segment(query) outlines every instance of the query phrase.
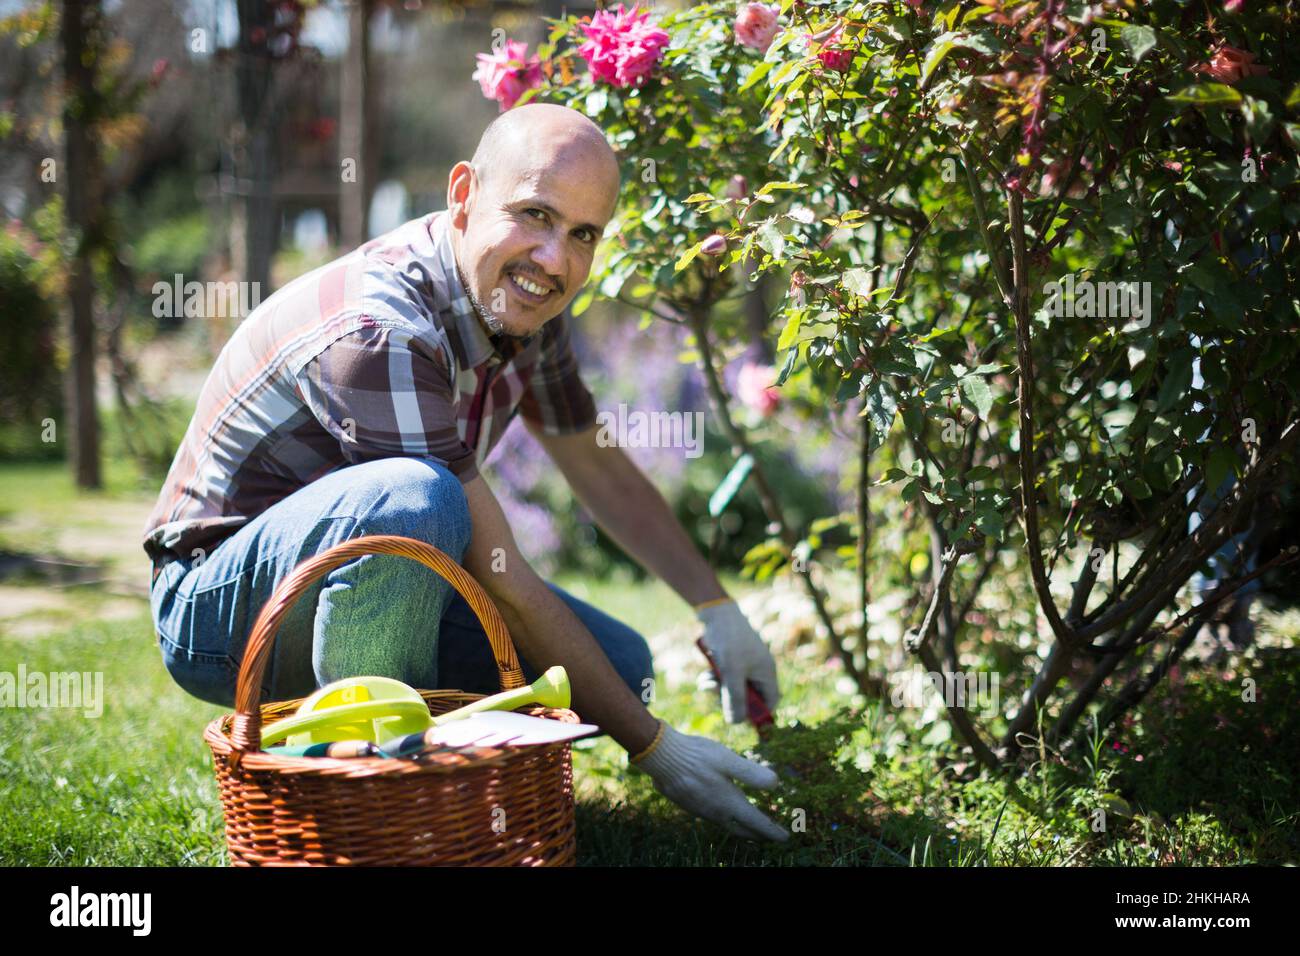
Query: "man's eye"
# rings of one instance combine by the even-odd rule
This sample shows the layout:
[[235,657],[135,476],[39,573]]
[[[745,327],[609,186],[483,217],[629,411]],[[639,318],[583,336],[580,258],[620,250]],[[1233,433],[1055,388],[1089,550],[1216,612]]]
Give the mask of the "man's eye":
[[582,242],[590,242],[594,241],[596,237],[592,231],[587,229],[578,229],[575,233]]
[[542,210],[534,207],[531,207],[525,210],[525,214],[531,216],[535,213],[537,218],[544,220],[547,214]]

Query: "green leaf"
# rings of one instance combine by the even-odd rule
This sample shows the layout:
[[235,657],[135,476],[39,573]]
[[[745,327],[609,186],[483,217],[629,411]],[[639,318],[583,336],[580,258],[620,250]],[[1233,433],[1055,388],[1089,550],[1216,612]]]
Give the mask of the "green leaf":
[[804,313],[801,309],[792,312],[787,319],[777,343],[777,350],[782,351],[790,348],[795,342],[803,320]]
[[702,241],[695,244],[682,255],[677,261],[674,268],[674,272],[679,272],[686,268],[700,252],[703,243]]
[[783,385],[791,373],[793,369],[799,354],[799,348],[790,348],[788,352],[783,366],[774,384],[778,387]]
[[1162,475],[1167,486],[1171,487],[1177,483],[1182,478],[1183,462],[1181,457],[1176,454],[1166,458],[1162,465]]
[[601,281],[599,289],[601,295],[607,298],[616,298],[621,290],[628,277],[628,271],[621,268],[617,268],[610,271]]
[[902,414],[904,423],[909,434],[915,437],[919,436],[923,431],[925,418],[923,406],[918,402],[913,400],[904,406]]
[[788,60],[779,68],[770,81],[770,86],[774,88],[780,86],[783,81],[799,66],[799,60]]
[[743,93],[749,89],[770,72],[773,65],[771,62],[765,61],[758,64],[752,69],[744,82],[739,88],[738,92]]
[[720,516],[738,493],[754,464],[754,458],[749,454],[743,454],[733,465],[711,496],[708,503],[709,514],[715,518]]
[[1271,133],[1275,123],[1268,102],[1247,96],[1244,101],[1242,111],[1243,118],[1252,141],[1257,144],[1265,142]]
[[1242,95],[1229,86],[1219,83],[1198,83],[1186,87],[1168,97],[1171,102],[1186,103],[1201,107],[1219,107],[1238,106],[1242,101]]
[[1125,489],[1135,500],[1144,500],[1152,496],[1152,491],[1148,484],[1140,477],[1136,476],[1124,482]]
[[806,188],[806,184],[798,182],[783,181],[767,182],[759,189],[756,195],[760,196],[764,196],[774,191],[781,190],[794,190]]
[[766,222],[757,231],[758,245],[772,255],[774,259],[780,259],[784,252],[784,237],[776,226],[774,222]]
[[595,287],[588,287],[581,292],[571,305],[570,312],[571,316],[576,318],[585,312],[590,305],[594,298],[595,291]]
[[851,292],[864,297],[870,295],[871,270],[861,267],[845,270],[841,277],[841,284]]
[[1156,32],[1152,27],[1145,25],[1126,25],[1120,30],[1121,40],[1128,49],[1135,62],[1140,62],[1150,50],[1154,48],[1157,42]]
[[973,33],[966,37],[960,45],[987,55],[994,55],[1007,48],[993,32],[985,30]]
[[1183,348],[1170,357],[1168,365],[1168,372],[1160,388],[1157,399],[1157,414],[1172,407],[1181,399],[1185,397],[1192,383],[1192,361],[1194,354],[1191,349]]
[[969,375],[959,380],[959,387],[962,395],[976,410],[982,420],[986,420],[991,409],[993,398],[991,390],[986,380],[978,375]]
[[897,398],[883,380],[878,378],[867,388],[867,404],[862,414],[867,414],[876,440],[877,446],[884,441],[892,425],[897,409]]
[[1212,495],[1230,475],[1236,475],[1238,460],[1236,455],[1232,449],[1225,446],[1216,446],[1209,454],[1205,468],[1205,487]]
[[882,373],[907,376],[919,375],[920,371],[916,364],[900,353],[903,347],[891,342],[889,353],[877,354],[872,361],[875,369]]
[[1000,512],[992,509],[982,509],[977,512],[975,523],[976,527],[987,536],[995,540],[1000,540],[1004,530],[1004,521]]
[[941,35],[935,39],[927,52],[922,69],[920,84],[922,88],[926,86],[930,77],[934,71],[957,43],[956,40],[961,34],[949,32]]

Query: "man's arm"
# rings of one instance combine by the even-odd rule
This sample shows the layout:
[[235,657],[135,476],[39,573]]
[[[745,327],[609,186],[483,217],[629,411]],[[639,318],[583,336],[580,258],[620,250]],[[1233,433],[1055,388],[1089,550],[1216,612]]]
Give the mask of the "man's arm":
[[569,608],[535,574],[520,553],[497,500],[480,475],[465,484],[472,525],[471,540],[462,564],[495,600],[519,651],[539,670],[559,663],[566,668],[573,689],[574,707],[584,719],[595,722],[630,753],[654,781],[656,789],[691,812],[750,838],[785,840],[791,835],[751,804],[733,780],[768,789],[779,782],[775,773],[706,738],[684,735],[652,716],[613,668],[596,641]]
[[529,421],[529,428],[562,472],[578,500],[619,547],[646,569],[669,585],[684,600],[693,606],[728,597],[710,565],[693,544],[661,494],[620,447],[603,447],[597,442],[598,426],[580,432],[560,435],[547,435]]
[[748,684],[754,683],[770,711],[778,705],[780,697],[775,662],[765,644],[735,603],[729,599],[709,564],[690,540],[666,501],[620,447],[602,445],[596,440],[600,430],[595,426],[576,433],[549,435],[531,423],[529,428],[558,466],[580,501],[621,548],[649,571],[667,583],[696,610],[704,629],[702,641],[721,677],[721,704],[728,723],[744,722],[748,709]]
[[496,497],[480,475],[464,485],[472,524],[471,542],[463,558],[463,566],[484,587],[500,610],[518,651],[539,671],[556,664],[564,666],[571,682],[575,709],[587,720],[594,722],[633,755],[646,748],[654,738],[659,724],[617,673],[593,636],[560,598],[539,578],[521,554]]

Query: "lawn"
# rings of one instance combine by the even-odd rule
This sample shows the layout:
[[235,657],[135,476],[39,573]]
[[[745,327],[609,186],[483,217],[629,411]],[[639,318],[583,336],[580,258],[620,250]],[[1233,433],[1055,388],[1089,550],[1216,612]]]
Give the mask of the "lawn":
[[[1280,863],[1297,861],[1300,797],[1294,769],[1300,759],[1300,666],[1296,665],[1300,615],[1266,614],[1261,645],[1163,686],[1134,722],[1069,764],[1047,752],[1014,782],[964,769],[952,742],[909,712],[883,702],[852,701],[837,685],[842,676],[808,645],[780,659],[783,690],[776,749],[767,751],[785,777],[779,794],[754,794],[796,833],[785,846],[758,846],[696,821],[657,794],[646,775],[626,767],[626,754],[606,737],[579,743],[574,752],[580,865],[1113,865]],[[99,583],[53,589],[46,583],[4,583],[0,599],[0,671],[103,671],[104,709],[96,719],[63,709],[0,709],[0,865],[224,865],[222,818],[202,729],[221,709],[190,698],[174,686],[158,661],[146,603],[112,584],[133,581],[129,549],[102,557],[115,572]],[[90,514],[137,500],[128,483],[88,503],[72,495],[57,465],[0,467],[0,498],[10,510],[0,529],[0,550],[51,546],[94,531]],[[560,584],[653,634],[685,624],[689,615],[661,584],[621,579],[594,581],[560,577]],[[741,751],[758,741],[750,728],[725,726],[715,703],[687,681],[661,681],[653,710],[684,732],[709,735]],[[1240,699],[1244,674],[1257,681],[1255,702]],[[14,595],[38,597],[27,611],[14,610]],[[1105,830],[1094,829],[1097,808],[1107,810]]]

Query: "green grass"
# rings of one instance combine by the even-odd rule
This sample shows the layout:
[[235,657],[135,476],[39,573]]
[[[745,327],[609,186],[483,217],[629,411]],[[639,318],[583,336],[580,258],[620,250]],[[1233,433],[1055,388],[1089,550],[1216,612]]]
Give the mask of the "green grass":
[[[1230,864],[1297,860],[1297,788],[1294,771],[1300,724],[1293,705],[1300,682],[1293,654],[1284,654],[1260,679],[1257,703],[1242,704],[1236,681],[1192,680],[1169,689],[1125,735],[1127,755],[1103,747],[1092,766],[1049,760],[1015,782],[983,776],[961,780],[951,765],[952,745],[927,746],[887,703],[850,719],[838,718],[832,671],[815,665],[784,664],[783,751],[773,758],[780,768],[795,764],[802,773],[775,797],[753,793],[775,818],[792,824],[801,809],[806,826],[785,847],[752,845],[687,815],[655,793],[647,776],[626,766],[626,755],[607,737],[581,743],[576,751],[580,863],[610,865],[895,865]],[[174,686],[159,662],[144,604],[136,618],[56,628],[38,640],[0,635],[0,670],[103,671],[105,708],[99,719],[60,709],[0,710],[0,865],[219,865],[224,861],[221,812],[201,729],[222,710],[190,698]],[[752,730],[724,725],[714,703],[696,691],[661,695],[655,711],[685,732],[706,734],[743,751],[756,743]],[[606,584],[609,605],[641,606],[654,587]],[[1107,832],[1092,832],[1089,815],[1098,805],[1109,810]],[[1221,719],[1235,729],[1214,734]]]
[[221,711],[181,693],[162,666],[153,642],[147,606],[136,618],[108,623],[88,622],[37,640],[0,638],[0,669],[15,671],[19,661],[32,671],[103,671],[103,715],[95,719],[69,709],[6,709],[0,716],[0,865],[213,865],[223,861],[221,811],[201,735],[204,724]]
[[[1300,708],[1300,613],[1267,617],[1281,641],[1230,656],[1217,667],[1185,672],[1158,688],[1136,718],[1068,762],[1047,751],[1015,779],[976,773],[937,724],[884,701],[852,709],[836,685],[842,674],[811,655],[786,655],[780,662],[783,693],[776,736],[762,751],[784,775],[779,792],[750,794],[767,813],[798,831],[784,846],[751,844],[686,814],[655,792],[649,777],[627,766],[625,753],[608,737],[579,742],[574,753],[580,864],[710,866],[770,865],[1225,865],[1300,861]],[[0,671],[103,671],[105,707],[98,719],[62,709],[0,709],[0,865],[223,865],[224,843],[220,805],[202,729],[222,709],[189,698],[161,667],[145,601],[108,596],[95,587],[62,588],[57,606],[0,619]],[[0,536],[0,546],[40,546],[40,530],[93,522],[96,507],[135,495],[133,478],[124,474],[105,496],[76,496],[57,465],[0,467],[0,500],[11,513],[37,517],[19,541]],[[560,585],[651,634],[684,622],[690,612],[659,582],[559,578]],[[710,736],[741,752],[758,743],[751,728],[724,724],[715,699],[687,687],[659,692],[653,710],[683,732]],[[1254,680],[1254,701],[1242,700],[1244,679]],[[1106,828],[1094,830],[1096,809],[1106,809]]]

